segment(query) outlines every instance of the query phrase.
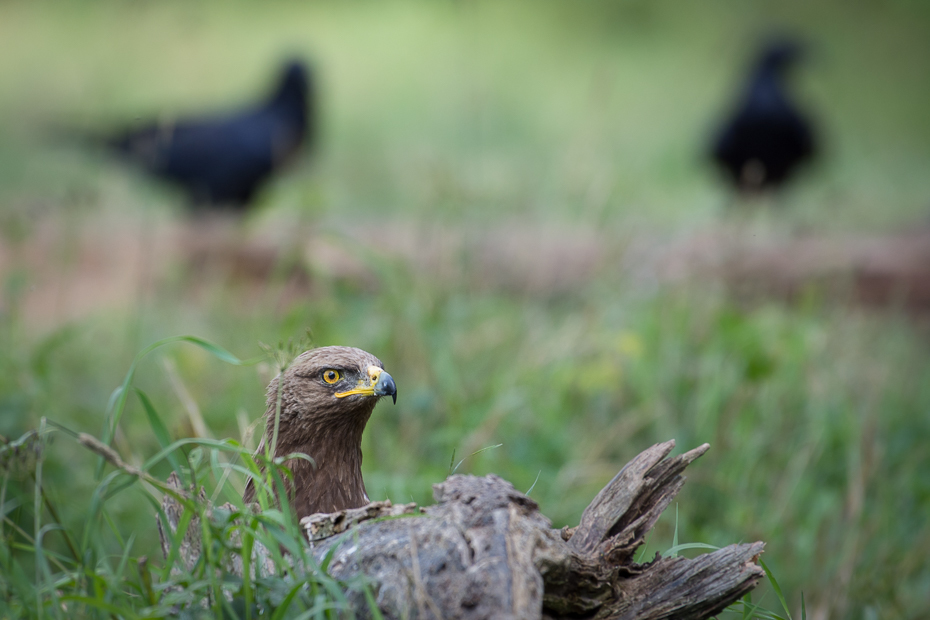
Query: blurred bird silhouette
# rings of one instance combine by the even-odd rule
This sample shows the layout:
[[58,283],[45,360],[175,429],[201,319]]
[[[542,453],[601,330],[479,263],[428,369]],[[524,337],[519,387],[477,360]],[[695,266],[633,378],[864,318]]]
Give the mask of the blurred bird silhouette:
[[802,50],[797,41],[782,39],[768,43],[762,48],[750,74],[746,89],[734,110],[716,134],[711,154],[738,190],[748,192],[777,188],[788,180],[797,167],[815,154],[815,138],[811,123],[791,100],[785,82],[788,71],[801,56]]
[[299,61],[292,61],[285,66],[278,85],[268,98],[257,106],[227,115],[214,115],[147,124],[141,128],[131,129],[104,141],[108,147],[151,174],[179,185],[186,191],[195,206],[205,206],[242,208],[248,205],[264,182],[313,138],[314,96],[312,77],[307,67]]

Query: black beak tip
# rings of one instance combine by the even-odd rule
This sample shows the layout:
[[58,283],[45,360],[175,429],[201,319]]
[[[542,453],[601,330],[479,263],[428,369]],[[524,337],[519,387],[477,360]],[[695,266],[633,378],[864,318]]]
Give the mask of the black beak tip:
[[382,373],[379,378],[375,387],[375,394],[378,396],[383,396],[390,395],[395,405],[396,403],[396,386],[392,377],[386,373]]

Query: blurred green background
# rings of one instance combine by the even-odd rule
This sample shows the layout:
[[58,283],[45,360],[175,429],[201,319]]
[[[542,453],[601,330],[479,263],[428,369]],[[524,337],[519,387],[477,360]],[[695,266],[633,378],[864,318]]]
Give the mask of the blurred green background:
[[[533,496],[556,525],[576,524],[583,508],[628,459],[655,442],[675,438],[681,451],[709,441],[713,449],[692,467],[678,507],[678,540],[718,545],[761,539],[768,543],[765,557],[798,615],[802,592],[811,618],[918,618],[930,615],[930,354],[925,323],[896,309],[864,309],[814,292],[792,300],[735,299],[713,278],[664,279],[651,267],[674,240],[721,230],[746,235],[867,235],[924,225],[930,214],[930,4],[914,1],[503,1],[421,2],[3,2],[0,10],[0,434],[16,438],[45,416],[77,430],[99,434],[108,400],[139,350],[165,335],[190,334],[209,339],[244,358],[312,331],[313,343],[360,346],[381,358],[398,383],[398,404],[379,406],[366,431],[364,473],[371,498],[425,503],[456,461],[486,446],[503,445],[467,458],[458,472],[499,474]],[[192,222],[180,194],[55,134],[62,128],[108,128],[146,118],[234,108],[268,89],[280,61],[294,54],[311,60],[319,82],[322,130],[319,147],[274,180],[242,222]],[[811,55],[795,76],[796,95],[818,120],[824,156],[782,194],[756,205],[737,205],[702,156],[714,124],[728,106],[761,35],[787,29],[810,42]],[[195,348],[177,344],[145,359],[137,377],[177,438],[195,433],[201,415],[211,437],[237,437],[262,413],[269,366],[229,367]],[[79,526],[93,485],[93,456],[60,435],[47,450],[47,490],[65,509],[64,519]],[[138,536],[134,553],[159,557],[152,510],[129,492],[112,509],[119,530]],[[139,403],[132,400],[114,444],[128,462],[139,463],[159,450]],[[670,547],[676,518],[672,509],[651,536],[648,553]],[[775,595],[763,588],[753,599],[775,610]]]

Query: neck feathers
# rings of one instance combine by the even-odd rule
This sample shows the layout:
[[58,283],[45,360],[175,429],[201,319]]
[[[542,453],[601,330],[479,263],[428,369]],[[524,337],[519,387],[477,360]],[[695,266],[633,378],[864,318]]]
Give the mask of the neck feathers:
[[[288,483],[288,498],[300,519],[311,514],[361,507],[369,503],[361,472],[362,455],[361,450],[362,433],[374,407],[374,401],[349,415],[334,415],[325,410],[304,411],[285,398],[282,403],[275,457],[297,453],[306,454],[313,462],[302,459],[291,459],[285,463],[293,474],[293,481]],[[259,450],[264,450],[264,443],[273,437],[277,396],[269,393],[265,435]],[[244,497],[246,503],[254,499],[254,490],[250,482]]]
[[303,442],[279,442],[276,457],[296,453],[307,454],[314,462],[303,459],[294,459],[286,462],[294,475],[293,484],[289,490],[289,498],[299,518],[320,512],[335,512],[343,509],[360,507],[369,503],[361,472],[362,455],[361,448],[362,425],[357,429],[345,426],[330,427],[321,429]]

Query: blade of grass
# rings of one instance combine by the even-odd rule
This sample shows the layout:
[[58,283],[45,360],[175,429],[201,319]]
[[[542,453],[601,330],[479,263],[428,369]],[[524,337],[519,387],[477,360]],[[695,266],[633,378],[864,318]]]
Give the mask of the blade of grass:
[[530,488],[524,493],[524,495],[529,496],[531,491],[534,489],[538,481],[541,474],[541,470],[539,470],[538,474]]
[[[47,511],[54,522],[58,523],[62,522],[57,510],[48,497],[44,489],[44,486],[40,486],[40,490],[42,499]],[[71,554],[74,562],[80,563],[80,557],[74,542],[71,537],[70,533],[64,526],[60,531]]]
[[[180,342],[186,342],[199,347],[222,361],[237,366],[250,365],[263,360],[265,356],[245,360],[241,360],[226,350],[201,338],[193,336],[174,336],[154,342],[144,349],[135,357],[128,370],[123,382],[111,395],[105,415],[105,420],[101,440],[108,447],[112,442],[116,429],[123,414],[129,390],[139,363],[150,353],[165,345]],[[99,479],[102,474],[104,460],[100,458],[95,471],[95,479]]]
[[123,470],[116,470],[107,475],[97,486],[94,490],[87,513],[81,547],[82,555],[87,551],[91,543],[92,533],[96,532],[98,525],[98,520],[102,512],[111,483],[120,476],[124,475]]
[[719,547],[703,543],[684,543],[669,548],[665,553],[666,557],[676,557],[679,551],[691,549],[701,549],[715,551],[720,549]]
[[146,460],[141,467],[141,471],[148,471],[155,465],[182,446],[189,445],[193,445],[210,448],[216,448],[224,451],[233,452],[240,454],[249,454],[248,450],[240,445],[237,441],[230,439],[219,440],[200,438],[183,438],[175,441],[161,450],[155,455]]
[[241,553],[242,564],[243,568],[242,573],[242,585],[245,602],[245,608],[246,620],[251,620],[252,616],[251,611],[253,596],[251,577],[252,555],[252,551],[254,543],[254,539],[248,529],[244,527],[241,531],[242,544]]
[[32,617],[38,616],[38,613],[31,609],[33,584],[29,583],[25,567],[9,552],[10,548],[0,543],[0,567],[2,567],[4,576],[13,587],[13,594],[21,603],[26,608],[27,614]]
[[[744,618],[756,618],[760,620],[789,620],[761,607],[746,600],[742,599],[726,609],[735,613],[742,613]],[[737,604],[744,606],[741,612],[736,609]]]
[[[61,607],[59,601],[59,592],[52,575],[44,547],[44,537],[45,533],[63,527],[58,524],[49,524],[42,527],[37,533],[35,544],[35,553],[37,577],[36,582],[36,589],[37,603],[40,607],[39,614],[40,619],[43,614],[42,596],[44,592],[48,593],[52,601],[51,609],[54,610],[56,617],[60,617]],[[40,570],[43,575],[40,577]]]
[[765,572],[771,583],[772,587],[782,606],[787,616],[788,620],[792,620],[790,611],[785,597],[782,592],[781,588],[776,579],[763,560],[760,557],[759,563]]
[[371,589],[370,584],[366,583],[363,586],[363,592],[371,617],[377,620],[384,620]]
[[108,511],[102,510],[102,515],[119,547],[124,548],[126,545],[118,528]]
[[[36,463],[34,479],[34,513],[33,517],[34,521],[34,544],[36,549],[35,554],[36,559],[35,568],[35,582],[37,586],[43,582],[43,569],[48,570],[42,553],[41,496],[43,465],[42,453],[40,450]],[[38,617],[41,620],[43,615],[44,607],[41,597],[40,588],[37,587],[35,592]],[[44,427],[44,416],[39,428]]]
[[466,459],[476,455],[483,452],[501,447],[504,444],[500,443],[502,444],[498,444],[482,448],[461,459],[452,471],[451,474],[454,474]]
[[[180,547],[185,537],[194,515],[194,511],[186,507],[179,520],[175,531],[171,538],[171,547],[165,561],[162,571],[161,581],[168,581],[171,571],[179,562]],[[165,533],[169,533],[168,525],[169,521],[165,514],[161,512],[160,516],[163,520]],[[181,567],[181,570],[187,572],[187,567]]]
[[[114,576],[118,582],[123,582],[126,580],[125,572],[129,559],[131,550],[135,541],[135,532],[129,536],[129,537],[125,545],[123,545],[123,551]],[[108,586],[108,591],[111,597],[119,589]]]
[[[36,548],[32,536],[13,521],[7,517],[4,517],[4,521],[10,526],[13,531],[20,536],[25,543],[19,542],[11,542],[10,548],[21,550],[31,554],[35,554]],[[45,552],[52,562],[56,564],[61,572],[68,572],[65,564],[69,559],[61,555],[50,550],[45,550]]]
[[9,470],[4,470],[2,484],[0,487],[0,540],[6,540],[4,534],[3,525],[6,515],[17,507],[21,503],[19,499],[14,497],[10,502],[7,502],[6,495],[9,477]]
[[81,603],[87,606],[107,612],[121,618],[125,618],[134,619],[139,617],[131,609],[119,606],[99,599],[86,596],[71,595],[67,595],[60,598],[61,602],[74,602]]
[[[160,446],[164,449],[171,445],[170,436],[167,429],[158,414],[154,406],[148,396],[141,389],[133,388],[139,398],[148,419],[150,427]],[[174,453],[169,453],[166,457],[172,467],[174,472],[181,478],[182,483],[187,484],[188,482],[177,458]]]
[[143,592],[146,598],[147,603],[151,606],[155,606],[158,602],[158,598],[155,593],[153,587],[151,571],[148,565],[148,561],[147,556],[141,556],[137,562],[137,567],[139,574]]
[[274,610],[271,617],[271,620],[283,620],[285,617],[295,596],[306,586],[306,582],[302,581],[298,581],[288,592],[284,598]]
[[[215,505],[218,499],[221,494],[225,496],[235,504],[241,499],[241,495],[236,492],[231,492],[227,482],[229,477],[232,472],[237,470],[232,467],[227,467],[227,465],[233,465],[233,463],[224,463],[219,461],[219,455],[217,450],[211,450],[211,466],[216,484],[213,492],[210,498],[210,502]],[[238,456],[233,458],[238,461]]]

